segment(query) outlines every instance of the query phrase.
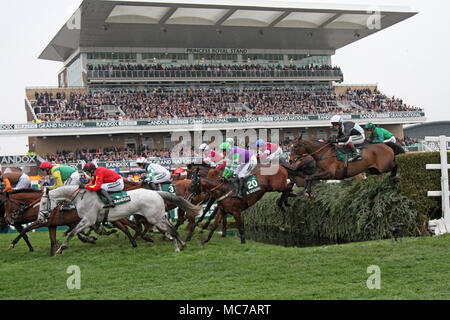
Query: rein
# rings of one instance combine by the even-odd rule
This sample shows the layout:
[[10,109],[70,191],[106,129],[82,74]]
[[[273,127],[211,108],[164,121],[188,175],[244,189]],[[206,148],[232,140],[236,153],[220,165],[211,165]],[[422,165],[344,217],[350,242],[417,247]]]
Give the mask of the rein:
[[300,157],[297,157],[295,160],[295,162],[299,160],[301,160],[309,156],[311,156],[315,154],[317,154],[321,152],[327,148],[328,147],[332,145],[331,141],[330,143],[328,143],[316,150],[310,153]]
[[221,182],[221,183],[212,189],[208,191],[212,192],[218,189],[224,185],[224,182]]
[[[67,197],[62,201],[66,201],[70,199],[75,193],[80,191],[81,189],[79,188],[77,189],[73,192]],[[70,200],[71,202],[74,200]]]

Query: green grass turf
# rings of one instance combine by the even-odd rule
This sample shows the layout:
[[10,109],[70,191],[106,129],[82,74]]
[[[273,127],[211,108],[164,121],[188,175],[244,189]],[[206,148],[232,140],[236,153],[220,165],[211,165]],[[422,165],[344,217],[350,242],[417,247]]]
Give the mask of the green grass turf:
[[[297,300],[302,299],[450,299],[450,235],[422,238],[405,238],[402,243],[393,243],[389,240],[303,248],[286,248],[249,241],[243,246],[236,237],[221,238],[216,232],[210,243],[200,247],[200,239],[205,236],[196,234],[185,250],[178,254],[174,253],[172,243],[168,241],[162,241],[159,234],[152,235],[156,243],[149,243],[139,240],[138,247],[134,249],[122,233],[109,236],[100,236],[96,245],[82,243],[76,238],[72,239],[67,250],[60,257],[49,257],[49,241],[47,232],[35,232],[29,236],[35,251],[30,253],[22,239],[11,252],[6,249],[16,234],[0,235],[0,300],[13,299],[124,299],[145,300],[248,299],[262,300],[271,299]],[[72,265],[78,265],[81,271],[81,290],[71,290],[67,289],[67,268]],[[380,266],[381,273],[381,289],[369,290],[366,285],[368,277],[367,268],[372,265]],[[58,239],[62,241],[62,231],[58,231]],[[179,228],[184,239],[185,235],[184,228]]]

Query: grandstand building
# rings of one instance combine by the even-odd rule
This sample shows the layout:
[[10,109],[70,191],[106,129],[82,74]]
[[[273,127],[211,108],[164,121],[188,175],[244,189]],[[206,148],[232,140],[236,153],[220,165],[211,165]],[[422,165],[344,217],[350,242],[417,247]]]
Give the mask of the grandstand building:
[[400,100],[394,100],[378,92],[376,85],[344,85],[344,72],[331,61],[336,50],[387,28],[416,14],[405,7],[371,7],[355,5],[338,5],[276,1],[216,1],[186,0],[130,1],[86,0],[45,48],[39,58],[60,62],[64,65],[58,75],[59,88],[26,88],[27,124],[3,126],[3,132],[28,135],[30,151],[41,155],[64,153],[78,159],[116,149],[125,153],[120,161],[131,160],[132,154],[163,155],[174,146],[173,133],[219,130],[225,135],[228,130],[277,129],[279,141],[289,141],[300,135],[314,139],[327,138],[331,132],[329,121],[331,116],[338,113],[361,124],[371,121],[390,130],[398,137],[403,138],[403,125],[425,121],[425,113],[421,110],[407,106]]

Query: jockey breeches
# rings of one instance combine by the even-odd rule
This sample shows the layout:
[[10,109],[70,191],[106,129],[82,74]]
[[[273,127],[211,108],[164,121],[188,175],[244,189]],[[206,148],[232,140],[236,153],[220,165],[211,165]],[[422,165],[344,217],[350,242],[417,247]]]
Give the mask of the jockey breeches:
[[392,136],[392,137],[386,140],[384,140],[384,143],[389,142],[396,143],[396,140],[395,136]]
[[236,175],[240,178],[245,178],[249,176],[252,170],[256,167],[257,163],[257,159],[255,155],[252,155],[248,162],[246,163],[240,164],[236,171]]
[[103,183],[100,188],[108,192],[119,192],[123,190],[124,188],[124,183],[123,179],[118,179],[117,181],[110,183]]
[[31,187],[31,183],[28,175],[24,174],[23,173],[19,180],[17,184],[13,189],[14,190],[28,189]]
[[152,182],[156,184],[160,184],[162,183],[169,182],[171,178],[169,171],[165,173],[159,173],[154,176],[151,181]]
[[355,136],[350,136],[347,142],[341,143],[339,143],[339,145],[343,145],[347,146],[348,144],[353,143],[353,145],[358,145],[363,144],[365,140],[365,136],[363,135],[353,135]]

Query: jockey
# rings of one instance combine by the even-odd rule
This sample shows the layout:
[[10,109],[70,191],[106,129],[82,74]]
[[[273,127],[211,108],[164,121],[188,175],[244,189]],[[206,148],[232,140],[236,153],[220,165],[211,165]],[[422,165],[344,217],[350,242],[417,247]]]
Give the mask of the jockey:
[[369,123],[365,125],[365,129],[367,130],[369,134],[368,141],[373,144],[384,143],[389,142],[396,143],[396,139],[394,135],[392,133],[385,129],[380,127],[376,127],[373,123]]
[[55,189],[63,185],[78,185],[80,181],[80,176],[77,170],[71,167],[67,166],[53,166],[53,164],[48,161],[44,161],[40,166],[40,169],[46,173],[46,175],[51,175],[54,180],[54,185],[49,187],[49,191]]
[[146,177],[144,182],[149,184],[149,185],[152,190],[161,191],[161,184],[167,182],[171,182],[171,175],[169,171],[161,165],[154,163],[149,162],[145,157],[139,157],[136,162],[140,168],[146,170]]
[[199,148],[202,152],[203,159],[203,163],[204,163],[213,168],[214,168],[223,161],[223,156],[219,153],[213,150],[210,150],[208,145],[205,143],[201,145],[200,146]]
[[365,138],[365,134],[363,129],[356,123],[349,121],[343,122],[341,116],[336,115],[331,118],[331,123],[334,129],[338,131],[337,137],[332,137],[327,141],[332,142],[339,143],[339,145],[345,145],[349,151],[353,154],[349,161],[357,160],[360,156],[357,152],[355,145],[359,145],[364,143]]
[[114,208],[115,206],[113,199],[109,193],[119,192],[124,189],[124,183],[123,179],[120,175],[113,171],[109,169],[102,167],[98,167],[93,163],[86,163],[83,168],[83,171],[87,172],[92,177],[91,184],[84,187],[90,191],[95,191],[104,196],[108,201],[108,205],[104,207],[109,207]]
[[28,175],[21,171],[16,171],[14,172],[10,172],[2,174],[0,173],[0,178],[6,186],[2,192],[10,192],[14,190],[30,189],[31,185],[30,179]]
[[227,142],[225,142],[220,145],[219,149],[223,150],[224,156],[227,160],[227,165],[223,173],[222,177],[225,181],[231,178],[233,175],[238,177],[239,181],[238,184],[238,193],[235,197],[240,199],[244,197],[245,182],[245,178],[251,175],[251,171],[257,166],[257,160],[255,155],[254,155],[248,150],[236,147],[233,148],[231,144]]
[[[261,161],[265,163],[270,162],[274,159],[279,159],[283,153],[282,149],[277,145],[273,143],[266,143],[264,140],[260,139],[256,142],[256,147],[260,148],[258,152],[257,156]],[[264,149],[262,152],[261,148]]]

